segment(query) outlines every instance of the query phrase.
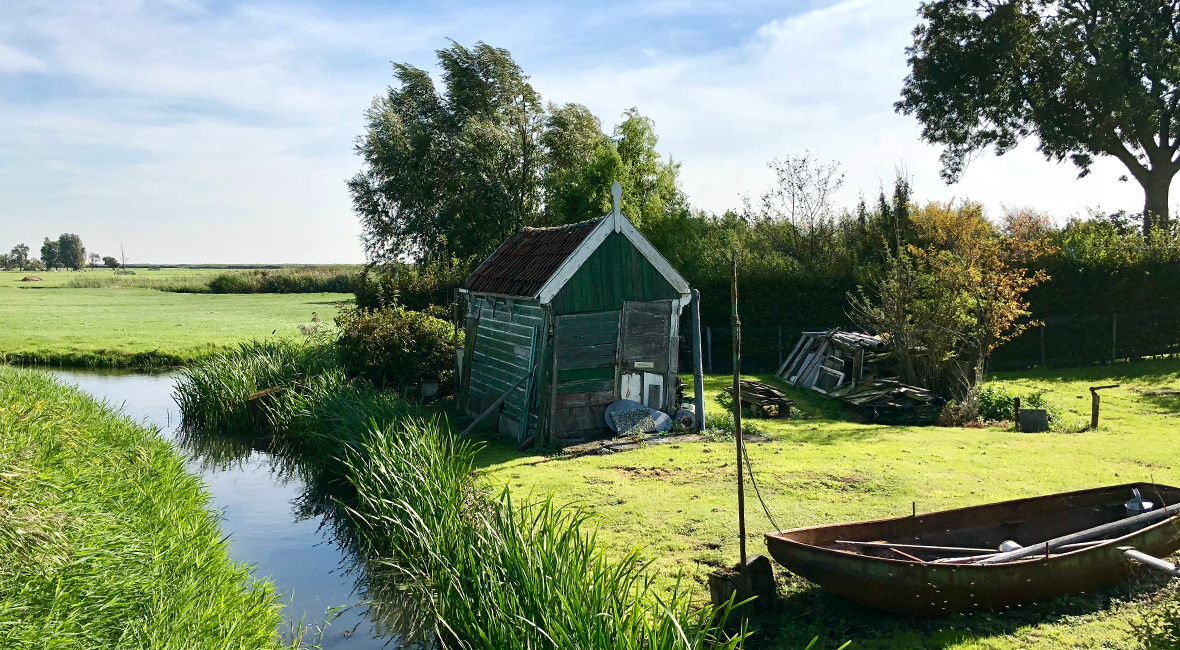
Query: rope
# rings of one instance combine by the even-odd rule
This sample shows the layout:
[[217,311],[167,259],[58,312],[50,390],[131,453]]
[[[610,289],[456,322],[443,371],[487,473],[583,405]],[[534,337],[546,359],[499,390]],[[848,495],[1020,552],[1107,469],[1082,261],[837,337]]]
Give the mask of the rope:
[[745,444],[742,444],[742,451],[748,475],[753,486],[757,497],[769,521],[774,528],[776,532],[782,530],[775,521],[770,511],[761,494],[753,474],[752,467]]

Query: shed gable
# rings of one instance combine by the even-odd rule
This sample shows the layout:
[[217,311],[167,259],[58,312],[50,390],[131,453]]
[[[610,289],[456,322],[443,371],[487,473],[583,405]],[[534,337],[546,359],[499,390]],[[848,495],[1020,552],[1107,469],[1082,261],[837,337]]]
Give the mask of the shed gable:
[[681,294],[625,235],[619,232],[611,232],[578,269],[553,298],[552,303],[555,313],[561,314],[617,310],[624,301],[670,300],[680,298]]

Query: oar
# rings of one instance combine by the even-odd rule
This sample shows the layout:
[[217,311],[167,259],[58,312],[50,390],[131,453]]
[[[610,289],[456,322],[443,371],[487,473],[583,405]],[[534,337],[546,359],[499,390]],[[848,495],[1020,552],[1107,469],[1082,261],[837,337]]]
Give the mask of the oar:
[[1152,511],[1060,537],[1051,540],[1005,553],[1001,553],[979,560],[978,564],[992,564],[1011,561],[1031,556],[1048,554],[1051,550],[1072,543],[1087,541],[1097,537],[1104,537],[1140,525],[1144,525],[1173,516],[1180,511],[1180,503],[1164,508]]
[[1141,552],[1131,547],[1119,547],[1119,550],[1123,552],[1125,556],[1133,560],[1155,569],[1173,576],[1180,576],[1180,570],[1173,564],[1156,557]]

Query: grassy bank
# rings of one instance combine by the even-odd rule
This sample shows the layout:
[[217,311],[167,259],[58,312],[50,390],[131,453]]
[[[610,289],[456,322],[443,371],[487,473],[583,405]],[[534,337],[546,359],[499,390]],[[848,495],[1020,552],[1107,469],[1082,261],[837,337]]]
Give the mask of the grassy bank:
[[[748,446],[754,474],[771,514],[782,528],[906,515],[915,501],[920,512],[1139,480],[1180,485],[1180,361],[1156,361],[1068,370],[1004,374],[993,380],[1019,394],[1041,391],[1068,422],[1089,421],[1089,385],[1121,383],[1122,387],[1103,392],[1102,424],[1097,432],[1024,434],[999,427],[981,429],[892,427],[854,423],[817,395],[788,390],[805,413],[804,419],[757,421],[766,431],[764,439]],[[732,442],[698,442],[649,446],[624,453],[569,458],[518,452],[510,445],[492,446],[477,461],[490,483],[521,493],[553,493],[558,501],[578,501],[594,514],[600,541],[619,554],[641,544],[662,576],[686,575],[700,582],[711,569],[734,562],[738,554],[735,472]],[[1161,582],[1142,574],[1109,593],[1084,595],[1002,616],[970,616],[927,622],[880,614],[829,595],[811,584],[779,575],[786,606],[780,618],[767,624],[754,647],[797,648],[818,633],[830,646],[852,637],[855,648],[1140,648],[1132,626],[1146,610]],[[751,549],[764,549],[761,534],[774,528],[747,485],[747,521]],[[720,409],[715,398],[732,379],[715,375],[706,380],[710,408]]]
[[12,363],[110,367],[142,367],[184,365],[209,356],[212,352],[246,340],[270,338],[303,338],[299,325],[309,325],[314,316],[328,322],[336,314],[336,302],[352,300],[350,294],[326,293],[223,295],[162,292],[150,289],[72,289],[59,286],[72,277],[92,274],[41,273],[44,283],[22,283],[20,273],[0,273],[0,359]]
[[[725,639],[709,624],[709,612],[697,610],[686,591],[659,589],[637,552],[610,557],[585,527],[585,512],[544,501],[513,502],[509,492],[491,492],[472,476],[476,447],[456,440],[443,420],[425,418],[423,408],[345,376],[330,347],[260,344],[219,356],[185,371],[177,389],[193,447],[231,453],[234,446],[263,446],[310,480],[311,492],[303,497],[305,505],[330,516],[339,537],[359,554],[367,570],[361,585],[380,610],[391,611],[400,632],[428,629],[450,647],[489,648],[575,648],[692,649],[737,647],[739,639]],[[246,399],[258,389],[284,387],[252,407]],[[260,420],[270,424],[266,432],[259,431]]]
[[58,385],[43,374],[0,366],[0,648],[78,648],[227,649],[278,648],[277,629],[281,621],[279,600],[269,584],[252,580],[248,568],[231,561],[215,514],[208,510],[208,496],[168,444],[151,432],[75,390]]

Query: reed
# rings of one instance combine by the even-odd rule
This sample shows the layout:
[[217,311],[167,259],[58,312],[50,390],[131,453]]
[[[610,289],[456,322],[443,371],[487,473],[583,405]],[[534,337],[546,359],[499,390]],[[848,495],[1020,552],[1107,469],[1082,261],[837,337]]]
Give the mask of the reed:
[[269,582],[253,580],[248,567],[231,561],[217,515],[209,509],[209,498],[198,480],[186,472],[180,457],[155,433],[74,389],[58,385],[41,372],[0,367],[0,648],[219,648],[239,650],[280,647],[281,602]]
[[[401,617],[399,631],[404,636],[424,632],[452,648],[608,648],[683,649],[740,647],[744,635],[727,636],[714,624],[711,608],[695,609],[688,590],[678,585],[669,593],[657,589],[649,568],[636,551],[612,559],[598,544],[583,510],[543,499],[517,503],[507,491],[491,495],[472,473],[477,446],[454,438],[446,422],[395,395],[346,376],[329,346],[271,344],[242,347],[183,372],[177,396],[191,437],[241,437],[286,459],[312,481],[304,506],[330,516],[338,537],[352,547],[364,569],[363,586],[379,612],[395,610],[408,598],[420,616]],[[260,432],[244,400],[255,390],[278,385],[287,386],[267,407],[269,431]]]
[[164,275],[91,273],[79,274],[63,284],[68,288],[137,288],[179,293],[208,293],[231,294],[266,293],[352,293],[361,279],[358,267],[343,265],[326,265],[267,269],[229,270],[219,273],[168,274]]
[[94,273],[77,274],[63,285],[68,288],[94,289],[119,288],[134,288],[185,293],[208,293],[211,276],[207,274],[201,275],[164,275],[160,276],[146,275],[119,275],[98,272]]

